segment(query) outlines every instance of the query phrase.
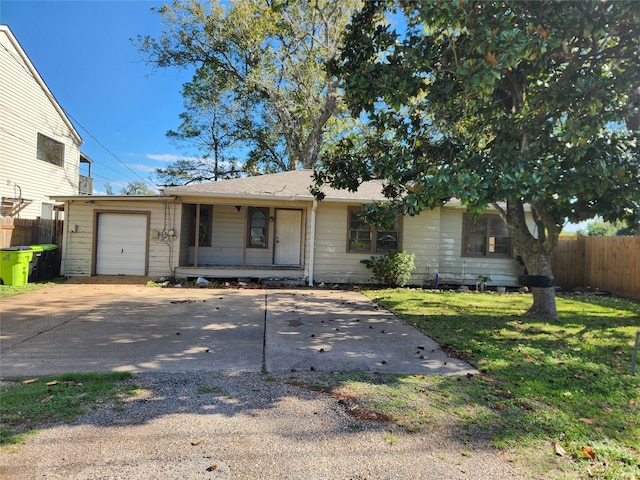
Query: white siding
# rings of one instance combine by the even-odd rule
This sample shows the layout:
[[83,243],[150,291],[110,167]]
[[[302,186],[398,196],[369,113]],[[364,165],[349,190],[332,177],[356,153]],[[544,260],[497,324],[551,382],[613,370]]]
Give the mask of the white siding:
[[[360,261],[370,258],[371,254],[347,252],[348,205],[332,203],[319,204],[317,217],[314,282],[343,283],[370,283],[371,272]],[[433,279],[438,270],[439,250],[439,210],[424,212],[421,216],[403,218],[401,231],[402,249],[408,253],[414,253],[416,267],[408,283],[412,285],[423,285]]]
[[[79,177],[80,141],[61,115],[50,98],[36,79],[28,64],[23,60],[22,55],[10,40],[6,30],[0,28],[0,66],[0,173],[0,196],[13,198],[20,197],[34,201],[18,214],[22,218],[35,218],[41,215],[41,202],[51,203],[49,195],[78,195]],[[64,165],[60,167],[36,158],[38,132],[64,144]]]
[[[369,281],[370,273],[360,261],[371,256],[364,253],[347,253],[348,204],[338,203],[327,203],[319,202],[316,217],[316,231],[314,277],[316,283],[326,282],[333,283],[364,283]],[[352,206],[360,206],[356,204]]]
[[[93,274],[95,254],[95,238],[97,213],[139,212],[149,213],[148,250],[148,277],[172,276],[174,267],[178,266],[179,245],[181,232],[176,225],[182,227],[182,210],[181,205],[168,202],[164,203],[158,200],[133,200],[104,201],[87,199],[87,201],[75,200],[67,204],[67,217],[63,242],[63,257],[62,274],[69,276],[88,276]],[[175,235],[169,235],[173,231]]]
[[507,258],[469,257],[462,256],[462,230],[464,209],[446,207],[442,209],[440,220],[440,230],[441,238],[439,268],[440,284],[467,285],[475,285],[479,275],[486,275],[492,278],[488,285],[501,286],[517,286],[517,276],[522,274],[522,268],[514,258]]
[[405,217],[403,220],[402,239],[402,250],[415,254],[415,264],[416,268],[410,278],[408,284],[424,286],[431,285],[439,268],[440,242],[440,221],[441,209],[437,209],[430,211],[425,211],[418,216],[412,217]]

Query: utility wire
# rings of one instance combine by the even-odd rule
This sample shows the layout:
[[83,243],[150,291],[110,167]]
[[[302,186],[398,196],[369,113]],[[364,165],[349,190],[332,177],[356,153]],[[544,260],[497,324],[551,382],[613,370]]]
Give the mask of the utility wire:
[[[101,142],[85,127],[57,102],[54,96],[54,99],[64,113],[78,126],[85,132],[102,148],[113,157],[124,167],[136,177],[141,180],[144,184],[153,189],[157,187],[139,175],[127,165],[119,159],[120,158],[109,149]],[[26,66],[22,60],[17,58],[6,46],[0,45],[5,52],[9,57],[31,76],[34,80],[38,81],[38,80],[30,69]]]

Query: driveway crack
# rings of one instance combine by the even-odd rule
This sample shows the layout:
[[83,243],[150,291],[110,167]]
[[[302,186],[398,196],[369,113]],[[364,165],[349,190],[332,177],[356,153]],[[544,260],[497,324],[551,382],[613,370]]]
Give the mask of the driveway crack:
[[264,310],[263,331],[263,335],[262,358],[262,368],[261,370],[263,374],[267,374],[266,349],[266,344],[267,324],[268,302],[268,290],[266,290],[264,300]]
[[17,342],[0,349],[0,352],[8,350],[14,347],[22,344],[30,340],[55,329],[65,325],[83,316],[96,310],[97,309],[93,309],[88,311],[83,312],[76,316],[58,324],[34,334]]

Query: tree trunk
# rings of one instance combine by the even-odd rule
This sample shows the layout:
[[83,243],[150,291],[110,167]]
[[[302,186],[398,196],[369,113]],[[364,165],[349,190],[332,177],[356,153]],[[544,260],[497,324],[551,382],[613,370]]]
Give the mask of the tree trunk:
[[[557,314],[555,296],[555,289],[553,286],[547,288],[531,287],[533,295],[533,304],[525,315],[540,318],[554,319],[557,318]],[[523,257],[528,275],[543,276],[553,277],[550,254],[545,251],[529,252],[529,256]]]
[[527,316],[546,319],[556,319],[557,316],[555,290],[553,287],[549,288],[540,288],[532,287],[533,300],[533,304],[525,314]]
[[[556,244],[559,231],[546,225],[539,211],[534,210],[534,218],[537,228],[537,238],[532,235],[526,222],[523,204],[519,199],[507,201],[507,210],[501,212],[507,224],[515,248],[522,258],[528,275],[552,277],[551,258],[551,253]],[[548,319],[557,319],[555,292],[555,287],[542,288],[538,287],[532,287],[533,299],[533,304],[526,313],[527,316]]]

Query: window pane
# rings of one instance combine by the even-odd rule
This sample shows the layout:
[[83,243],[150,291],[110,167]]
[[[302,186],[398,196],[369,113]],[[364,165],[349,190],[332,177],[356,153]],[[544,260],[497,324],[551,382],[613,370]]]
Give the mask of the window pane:
[[264,208],[251,208],[250,211],[249,239],[248,246],[262,248],[267,247],[267,241],[268,209]]
[[489,253],[502,254],[509,255],[509,237],[489,237]]
[[349,251],[365,251],[369,252],[371,249],[371,231],[367,229],[367,230],[350,230]]
[[501,218],[491,218],[489,222],[489,249],[487,253],[503,255],[508,255],[510,252],[510,242],[508,228]]
[[499,218],[494,218],[490,220],[490,236],[499,236],[508,237],[509,235],[507,225]]
[[464,253],[472,255],[485,255],[485,235],[465,235],[465,242]]
[[37,136],[37,158],[39,159],[58,166],[63,166],[64,150],[64,144],[39,133]]
[[[200,247],[206,247],[211,246],[212,220],[213,206],[209,205],[200,205],[200,224],[198,230],[198,243]],[[197,205],[188,205],[185,211],[190,217],[189,236],[189,246],[195,246]]]
[[376,248],[376,252],[380,253],[384,253],[388,251],[398,251],[398,231],[386,231],[384,232],[378,232],[377,239]]

